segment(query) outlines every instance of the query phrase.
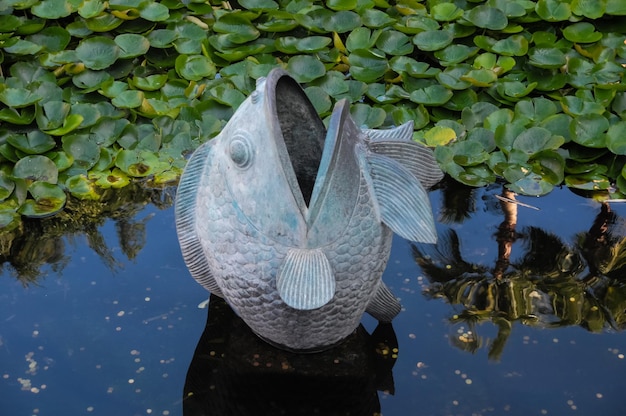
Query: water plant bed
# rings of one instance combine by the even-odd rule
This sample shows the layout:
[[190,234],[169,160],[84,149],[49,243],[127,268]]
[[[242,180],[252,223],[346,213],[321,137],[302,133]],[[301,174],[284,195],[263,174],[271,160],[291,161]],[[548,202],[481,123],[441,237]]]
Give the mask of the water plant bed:
[[[28,232],[2,242],[0,294],[0,408],[10,416],[70,414],[183,415],[191,416],[199,402],[216,414],[239,414],[210,406],[235,405],[258,410],[272,402],[271,415],[294,404],[285,396],[305,387],[311,411],[314,405],[330,414],[347,414],[346,398],[388,416],[412,414],[433,415],[623,414],[626,362],[626,334],[625,230],[626,204],[620,203],[601,204],[560,187],[542,198],[508,194],[500,184],[473,189],[448,180],[430,194],[440,239],[437,245],[413,245],[397,237],[383,278],[404,305],[391,330],[374,332],[378,323],[366,316],[362,331],[323,355],[294,356],[267,346],[243,328],[226,306],[213,303],[206,332],[207,308],[198,308],[208,295],[188,274],[180,254],[174,228],[170,192],[136,193],[108,213],[93,206],[91,219],[84,212],[79,223],[63,223],[60,215],[28,224]],[[238,389],[255,384],[260,394]],[[333,384],[339,377],[349,384]],[[365,379],[376,382],[356,384]]]
[[603,198],[623,198],[626,187],[626,93],[624,89],[626,54],[623,1],[513,0],[461,1],[427,0],[278,1],[268,0],[218,1],[90,0],[4,0],[0,2],[0,227],[15,227],[21,218],[53,215],[63,209],[68,196],[97,201],[102,190],[139,182],[151,187],[176,182],[186,162],[186,154],[215,135],[254,88],[256,81],[278,65],[288,70],[303,85],[321,116],[327,118],[338,99],[348,99],[358,124],[372,128],[388,127],[414,121],[415,139],[437,148],[437,161],[447,173],[462,183],[480,187],[504,179],[517,193],[542,196],[558,186],[601,191]]

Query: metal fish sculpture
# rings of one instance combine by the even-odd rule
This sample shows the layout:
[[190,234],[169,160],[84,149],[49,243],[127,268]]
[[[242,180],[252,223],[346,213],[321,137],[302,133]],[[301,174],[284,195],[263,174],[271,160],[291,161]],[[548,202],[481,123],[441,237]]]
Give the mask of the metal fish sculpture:
[[436,235],[430,204],[425,188],[441,180],[442,174],[430,150],[412,140],[413,125],[407,124],[388,130],[359,129],[350,115],[348,102],[344,99],[335,105],[327,129],[299,84],[283,70],[275,69],[257,83],[256,89],[241,105],[217,137],[202,145],[193,153],[181,178],[176,197],[176,226],[184,260],[192,276],[211,293],[224,298],[254,332],[270,343],[289,350],[312,351],[328,348],[340,342],[357,328],[365,311],[382,321],[390,321],[400,310],[400,304],[381,280],[389,256],[393,231],[411,241],[435,243]]

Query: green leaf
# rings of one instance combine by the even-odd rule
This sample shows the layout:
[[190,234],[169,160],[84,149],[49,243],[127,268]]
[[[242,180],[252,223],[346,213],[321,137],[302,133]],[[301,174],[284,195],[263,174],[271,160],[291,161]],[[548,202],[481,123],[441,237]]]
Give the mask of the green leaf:
[[140,7],[140,16],[144,19],[154,22],[161,22],[167,20],[170,16],[168,7],[164,5],[155,1],[154,2],[150,1],[151,2],[142,3],[146,6]]
[[44,153],[52,149],[56,146],[56,141],[48,135],[38,130],[32,130],[23,135],[16,135],[18,134],[11,135],[7,138],[7,142],[17,149],[27,154],[31,155]]
[[75,9],[70,1],[64,0],[42,0],[41,2],[33,6],[30,10],[34,15],[42,18],[54,20],[69,16]]
[[609,127],[609,122],[605,117],[599,114],[584,114],[573,119],[570,128],[573,141],[587,147],[598,148],[606,147],[606,138],[605,133]]
[[137,34],[128,33],[126,34],[121,34],[116,36],[114,40],[115,44],[119,47],[119,58],[130,58],[143,55],[150,49],[150,41],[144,36]]
[[572,11],[575,15],[582,16],[586,17],[590,19],[596,19],[601,18],[606,12],[607,0],[597,0],[593,1],[587,0],[572,0],[571,5]]
[[352,11],[343,10],[335,13],[331,15],[329,19],[325,20],[323,25],[324,29],[330,32],[344,33],[349,32],[357,28],[362,24],[360,16],[356,13]]
[[34,93],[27,89],[23,88],[11,88],[5,87],[5,84],[0,84],[0,101],[9,107],[17,109],[30,106],[34,104],[42,99],[42,97],[35,93]]
[[464,45],[460,44],[453,44],[448,46],[441,50],[436,51],[434,54],[436,58],[440,60],[441,65],[447,66],[459,63],[465,61],[470,57],[474,55],[478,50],[477,48]]
[[69,114],[63,121],[62,126],[51,130],[46,130],[46,133],[53,136],[62,136],[71,132],[78,128],[84,120],[83,116],[79,114]]
[[571,25],[563,29],[563,36],[568,40],[572,42],[579,43],[593,43],[599,41],[603,37],[602,33],[595,31],[594,25],[588,22],[579,22]]
[[452,91],[449,90],[443,86],[439,85],[433,85],[414,91],[410,94],[410,100],[419,104],[434,106],[444,105],[453,95]]
[[89,169],[95,165],[100,156],[100,147],[85,134],[74,134],[72,135],[67,135],[62,138],[62,146],[64,151],[74,159],[75,166],[85,169]]
[[534,48],[528,53],[529,60],[529,64],[541,68],[559,68],[565,65],[567,63],[565,54],[558,49],[554,48]]
[[301,83],[306,83],[322,77],[326,71],[323,64],[319,60],[312,56],[308,55],[297,55],[290,58],[287,64],[287,69],[296,80]]
[[305,93],[315,108],[318,114],[326,113],[330,111],[332,104],[331,100],[328,94],[322,87],[312,86],[305,89]]
[[198,81],[204,78],[213,78],[217,72],[216,66],[211,59],[203,55],[179,55],[176,59],[175,64],[176,72],[183,78],[192,81]]
[[563,21],[569,19],[571,15],[571,8],[569,3],[559,0],[538,0],[536,4],[535,10],[538,15],[544,20],[551,22]]
[[44,182],[35,182],[27,189],[34,199],[27,199],[17,211],[25,217],[40,218],[51,216],[62,210],[66,201],[66,193],[57,185]]
[[275,1],[271,0],[239,0],[239,4],[248,10],[261,11],[273,10],[278,9],[278,5]]
[[87,19],[98,16],[106,9],[106,4],[101,0],[85,0],[78,8],[78,14],[83,18]]
[[125,21],[109,13],[105,12],[92,18],[86,19],[83,21],[76,21],[66,27],[70,33],[74,36],[84,37],[90,34],[88,31],[98,32],[100,33],[109,32],[120,26]]
[[351,115],[356,125],[365,128],[375,128],[380,126],[384,123],[386,116],[386,112],[380,108],[372,107],[366,104],[359,103],[352,106],[350,110]]
[[68,45],[71,39],[71,36],[67,30],[61,27],[55,26],[47,27],[37,33],[31,35],[27,38],[29,41],[42,46],[43,50],[50,52],[59,52],[64,50]]
[[349,56],[350,68],[352,76],[357,80],[367,83],[374,82],[382,78],[388,68],[388,63],[385,57],[375,53],[371,50],[359,49],[352,52]]
[[147,34],[147,39],[149,40],[150,46],[157,48],[167,48],[171,47],[174,41],[178,38],[178,34],[176,31],[169,29],[156,29]]
[[407,55],[413,52],[414,47],[409,37],[401,32],[393,30],[386,30],[381,33],[376,42],[376,47],[389,55],[397,56],[402,55]]
[[622,155],[626,155],[626,121],[621,121],[611,126],[610,126],[606,134],[606,144],[608,149],[615,154]]
[[31,181],[41,181],[56,184],[58,179],[58,169],[52,160],[45,156],[39,155],[34,155],[21,158],[14,166],[12,174],[14,177]]
[[84,63],[86,67],[95,70],[101,70],[110,67],[117,59],[120,53],[120,49],[112,39],[102,36],[95,36],[81,41],[76,49],[76,56]]
[[153,152],[142,150],[126,150],[124,149],[119,151],[115,159],[115,165],[125,173],[130,176],[135,177],[145,177],[151,175],[154,171],[159,161],[157,157]]
[[141,106],[143,102],[144,98],[144,92],[137,90],[127,90],[122,92],[118,95],[112,99],[111,103],[119,108],[136,108]]
[[442,49],[451,44],[453,40],[453,36],[449,31],[445,30],[430,30],[421,32],[414,36],[413,42],[420,50],[425,51],[433,51]]
[[357,0],[328,0],[326,3],[329,8],[333,10],[339,11],[340,10],[354,10],[357,6]]
[[354,30],[348,35],[345,46],[348,51],[353,52],[360,49],[368,49],[374,46],[378,38],[382,32],[380,31],[376,31],[372,32],[369,28],[359,27]]
[[477,87],[487,87],[491,85],[497,81],[497,74],[491,70],[485,69],[474,69],[476,70],[471,70],[460,78],[461,80],[466,81]]
[[432,147],[445,145],[456,139],[457,137],[455,130],[451,128],[443,126],[435,126],[427,131],[424,136],[427,145]]
[[[4,201],[6,199],[12,194],[15,187],[15,183],[4,171],[0,171],[0,201]],[[2,223],[0,219],[0,228],[2,228]]]
[[313,53],[322,50],[332,42],[331,38],[322,36],[313,36],[301,38],[290,36],[285,36],[277,39],[275,43],[278,50],[284,53],[294,54],[301,53]]
[[431,15],[434,19],[438,21],[449,22],[456,20],[464,14],[463,10],[459,8],[453,3],[439,3],[432,6],[431,11]]
[[8,122],[17,125],[27,125],[31,123],[35,118],[36,114],[34,107],[21,109],[21,112],[14,108],[6,108],[0,109],[0,120]]
[[380,28],[385,27],[391,25],[397,21],[385,12],[375,9],[368,9],[370,8],[360,11],[360,15],[364,26],[371,28]]
[[547,150],[551,150],[559,148],[564,142],[563,138],[559,136],[553,136],[551,132],[541,127],[531,127],[520,134],[513,142],[513,148],[514,148],[525,153],[530,157],[532,157],[538,153]]
[[508,24],[508,20],[505,14],[499,9],[484,4],[472,8],[464,13],[463,17],[468,21],[478,27],[491,30],[503,30]]

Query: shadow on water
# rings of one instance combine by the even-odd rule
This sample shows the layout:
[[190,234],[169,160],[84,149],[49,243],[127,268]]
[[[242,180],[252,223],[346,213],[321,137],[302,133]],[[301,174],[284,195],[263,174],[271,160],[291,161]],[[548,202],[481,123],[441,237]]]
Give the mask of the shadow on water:
[[291,353],[274,348],[257,337],[220,297],[211,296],[206,327],[199,341],[188,371],[184,391],[183,416],[218,415],[222,416],[291,415],[346,415],[373,416],[381,412],[377,391],[394,393],[392,369],[397,357],[398,348],[396,336],[391,324],[380,323],[371,335],[361,326],[347,339],[338,346],[318,353],[304,354]]
[[[465,323],[470,330],[451,338],[451,344],[462,350],[474,352],[483,346],[483,339],[477,334],[477,324],[490,320],[498,329],[498,334],[489,346],[489,359],[500,360],[514,322],[545,328],[578,325],[592,332],[600,332],[606,329],[623,330],[626,326],[626,220],[612,211],[610,203],[602,202],[598,213],[586,232],[579,232],[569,244],[556,235],[541,228],[533,226],[517,227],[519,208],[539,209],[517,201],[514,193],[504,187],[487,206],[487,210],[502,216],[502,220],[493,237],[497,246],[497,257],[493,265],[466,262],[461,253],[461,241],[456,231],[450,228],[440,233],[437,245],[411,244],[413,257],[424,273],[429,283],[423,294],[432,299],[443,298],[450,304],[461,308],[450,320],[452,324]],[[442,214],[443,222],[463,222],[475,208],[473,190],[463,189],[462,198],[458,198],[457,186],[453,184],[443,190],[444,209]],[[498,187],[492,187],[486,194],[498,191]],[[511,260],[515,250],[516,260]],[[576,222],[576,227],[585,226]]]

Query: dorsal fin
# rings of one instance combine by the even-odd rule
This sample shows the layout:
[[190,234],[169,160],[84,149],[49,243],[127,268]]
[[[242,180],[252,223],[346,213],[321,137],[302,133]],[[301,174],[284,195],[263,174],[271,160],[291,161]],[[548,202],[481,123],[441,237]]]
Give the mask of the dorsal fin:
[[431,149],[417,142],[393,140],[394,141],[373,141],[368,145],[373,152],[387,156],[395,160],[400,163],[410,171],[422,184],[425,188],[429,188],[439,182],[443,177],[443,173],[438,164]]
[[401,306],[398,300],[384,283],[381,282],[374,296],[367,305],[366,312],[373,316],[376,319],[382,322],[391,322],[394,317],[398,315],[401,310]]
[[392,128],[388,129],[363,129],[363,132],[366,134],[370,141],[389,141],[394,140],[411,141],[413,136],[414,124],[412,120],[397,127]]
[[321,249],[307,249],[291,248],[288,252],[281,266],[276,279],[277,289],[282,300],[290,307],[301,310],[309,310],[318,308],[326,304],[333,298],[335,291],[335,280],[333,271],[329,261]]
[[177,189],[175,209],[175,218],[178,237],[184,260],[193,278],[206,289],[215,295],[223,296],[215,280],[197,235],[196,226],[196,217],[197,213],[196,200],[199,185],[203,175],[210,153],[213,142],[209,141],[198,148],[191,156],[182,175]]
[[436,243],[437,236],[428,195],[424,188],[411,172],[400,163],[389,157],[372,152],[359,145],[357,152],[364,174],[376,201],[382,222],[391,228],[395,233],[408,240],[429,243]]

